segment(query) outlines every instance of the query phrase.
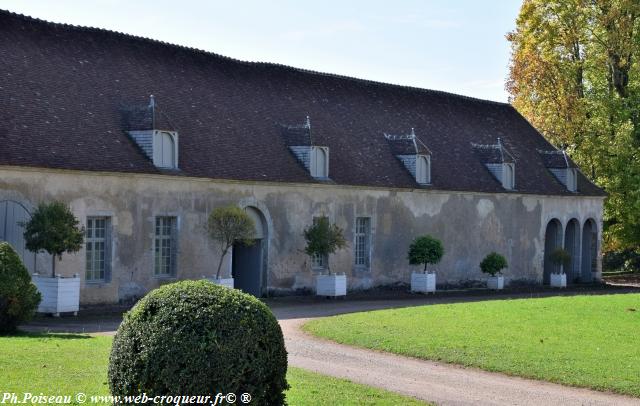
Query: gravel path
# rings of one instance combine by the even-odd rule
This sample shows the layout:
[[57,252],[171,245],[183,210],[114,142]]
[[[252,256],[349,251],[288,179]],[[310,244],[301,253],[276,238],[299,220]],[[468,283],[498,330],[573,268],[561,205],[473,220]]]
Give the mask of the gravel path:
[[[416,305],[439,301],[439,299],[412,301],[337,302],[291,307],[272,307],[283,330],[290,365],[321,373],[388,390],[441,405],[549,405],[558,406],[571,405],[640,405],[640,399],[515,377],[442,363],[421,360],[339,344],[311,336],[300,330],[300,326],[312,318],[357,311]],[[296,317],[307,313],[310,317]]]

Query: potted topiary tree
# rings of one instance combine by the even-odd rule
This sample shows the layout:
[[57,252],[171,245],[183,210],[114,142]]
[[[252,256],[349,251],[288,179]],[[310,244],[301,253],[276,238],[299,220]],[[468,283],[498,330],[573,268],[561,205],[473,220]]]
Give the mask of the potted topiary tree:
[[552,272],[550,276],[550,287],[556,287],[563,288],[567,286],[567,280],[564,268],[569,266],[571,262],[571,256],[569,252],[562,248],[557,248],[549,255],[549,259],[552,264],[556,265],[557,272]]
[[61,259],[63,253],[74,253],[80,250],[83,244],[85,231],[67,205],[57,200],[50,203],[41,203],[34,212],[31,218],[25,225],[24,237],[27,249],[33,252],[48,252],[52,257],[52,275],[49,277],[33,274],[34,283],[43,296],[37,312],[50,313],[57,317],[62,312],[72,312],[76,315],[79,308],[80,277],[76,274],[71,277],[64,277],[56,273],[56,261]]
[[436,288],[436,276],[435,272],[428,272],[427,268],[427,264],[435,264],[439,262],[444,254],[444,249],[441,241],[429,235],[425,235],[416,238],[410,246],[408,254],[408,260],[411,265],[424,265],[423,272],[413,272],[411,279],[411,292],[435,292]]
[[220,256],[215,277],[207,279],[217,284],[231,288],[235,287],[232,275],[228,275],[221,278],[221,270],[224,258],[228,253],[236,242],[241,242],[247,245],[251,245],[254,243],[255,229],[255,224],[252,218],[242,209],[236,206],[226,206],[217,208],[213,210],[208,219],[207,228],[209,236],[220,245]]
[[505,257],[495,252],[492,252],[484,258],[480,264],[480,267],[482,272],[490,275],[487,282],[487,287],[490,289],[500,290],[504,288],[504,278],[501,274],[501,270],[508,267]]
[[[304,237],[307,244],[305,248],[305,253],[312,257],[315,255],[328,257],[339,249],[345,248],[347,244],[343,234],[343,230],[335,224],[331,224],[325,215],[314,220],[313,224],[304,230]],[[346,274],[332,274],[328,263],[326,269],[328,274],[316,276],[316,294],[320,296],[346,296]]]

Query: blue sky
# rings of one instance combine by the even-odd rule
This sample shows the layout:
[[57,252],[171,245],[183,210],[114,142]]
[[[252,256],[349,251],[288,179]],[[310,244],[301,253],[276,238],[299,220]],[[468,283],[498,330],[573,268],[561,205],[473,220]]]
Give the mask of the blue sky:
[[174,1],[92,0],[0,0],[0,8],[52,21],[105,28],[203,49],[243,60],[274,62],[304,68],[387,82],[441,90],[497,101],[507,101],[504,84],[508,71],[509,45],[504,36],[514,27],[521,0],[468,0],[346,1],[324,0],[320,1],[252,0],[221,1],[189,0]]

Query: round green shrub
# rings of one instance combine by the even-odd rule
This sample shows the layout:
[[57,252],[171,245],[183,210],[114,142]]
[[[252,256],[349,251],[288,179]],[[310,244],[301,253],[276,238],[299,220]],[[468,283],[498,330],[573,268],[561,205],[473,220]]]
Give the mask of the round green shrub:
[[501,270],[508,267],[508,264],[505,257],[495,252],[491,252],[481,261],[480,266],[482,272],[494,276],[502,271]]
[[287,358],[282,332],[277,321],[267,306],[254,297],[236,290],[219,286],[207,281],[182,281],[160,287],[146,295],[125,316],[113,341],[108,372],[109,385],[113,396],[134,395],[211,395],[233,393],[239,398],[242,393],[251,394],[251,405],[285,405],[284,391],[289,387],[286,380]]
[[0,333],[10,333],[16,330],[18,325],[31,319],[35,313],[41,297],[28,272],[20,258],[10,244],[6,242],[0,242]]
[[424,272],[427,272],[427,264],[435,264],[439,262],[444,254],[444,248],[441,241],[429,235],[423,235],[425,236],[420,236],[415,239],[410,246],[408,254],[408,260],[411,265],[420,265],[424,264]]

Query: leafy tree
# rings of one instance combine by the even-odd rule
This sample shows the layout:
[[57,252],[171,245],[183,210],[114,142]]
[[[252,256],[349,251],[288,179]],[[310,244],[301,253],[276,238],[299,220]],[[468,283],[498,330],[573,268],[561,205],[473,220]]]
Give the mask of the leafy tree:
[[636,0],[525,0],[521,8],[515,30],[506,35],[512,46],[510,73],[507,86],[512,104],[524,116],[552,143],[567,150],[575,161],[586,171],[585,175],[608,192],[609,197],[605,203],[605,250],[637,249],[640,245],[640,66],[637,62],[640,52],[640,3]]
[[210,237],[220,244],[221,254],[216,273],[216,278],[219,279],[223,260],[235,242],[239,241],[247,245],[253,245],[255,236],[255,224],[252,218],[242,209],[236,206],[227,206],[214,209],[208,218],[207,229]]
[[480,266],[482,272],[494,276],[502,271],[501,270],[508,267],[508,264],[505,257],[495,252],[491,252],[481,261]]
[[561,273],[564,273],[564,269],[570,265],[571,261],[571,256],[569,252],[562,248],[557,248],[549,255],[549,259],[552,263],[561,268]]
[[34,252],[47,251],[52,257],[52,277],[55,277],[55,273],[56,257],[60,260],[63,253],[74,253],[80,250],[83,243],[85,231],[68,206],[61,202],[57,201],[49,203],[41,203],[36,209],[31,218],[25,225],[24,237],[27,249]]
[[335,253],[338,249],[342,249],[348,245],[343,235],[343,230],[335,224],[331,224],[325,215],[314,220],[313,224],[304,230],[304,237],[307,244],[304,251],[310,256],[317,255],[329,255]]
[[441,241],[429,235],[423,235],[425,236],[420,236],[415,239],[410,246],[408,254],[408,260],[411,265],[419,265],[424,264],[424,273],[427,273],[427,264],[435,264],[439,262],[444,254],[444,249]]

